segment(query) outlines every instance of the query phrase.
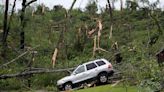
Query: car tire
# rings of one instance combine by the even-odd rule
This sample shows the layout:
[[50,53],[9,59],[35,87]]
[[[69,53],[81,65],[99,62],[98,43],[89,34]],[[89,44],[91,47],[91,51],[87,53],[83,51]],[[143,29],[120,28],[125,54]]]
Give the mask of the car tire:
[[65,83],[64,86],[64,90],[70,90],[74,87],[72,87],[72,83],[68,82],[70,83]]
[[100,84],[104,84],[108,82],[108,77],[107,73],[100,73],[98,76],[98,81]]

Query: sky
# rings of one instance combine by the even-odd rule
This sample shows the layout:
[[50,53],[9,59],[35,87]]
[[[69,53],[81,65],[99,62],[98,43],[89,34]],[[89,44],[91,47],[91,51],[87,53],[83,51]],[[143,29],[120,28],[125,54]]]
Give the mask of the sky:
[[[73,1],[74,0],[36,0],[38,1],[33,4],[34,5],[39,4],[43,4],[50,8],[51,9],[52,9],[54,5],[61,5],[65,7],[67,9],[69,9]],[[75,4],[74,8],[79,8],[84,9],[87,4],[90,0],[77,0],[77,2]],[[97,0],[98,2],[98,8],[103,7],[105,7],[107,3],[107,0]],[[21,7],[21,0],[17,0],[16,9],[20,9]],[[164,9],[164,0],[160,0],[160,4],[159,7]],[[120,3],[121,2],[116,2],[115,5],[116,8],[119,9]],[[5,2],[5,0],[0,0],[0,4],[6,3]],[[11,5],[12,5],[14,0],[9,0]],[[151,2],[157,1],[155,0],[148,0]],[[125,0],[123,0],[124,2],[125,4]],[[29,1],[31,0],[26,0]]]

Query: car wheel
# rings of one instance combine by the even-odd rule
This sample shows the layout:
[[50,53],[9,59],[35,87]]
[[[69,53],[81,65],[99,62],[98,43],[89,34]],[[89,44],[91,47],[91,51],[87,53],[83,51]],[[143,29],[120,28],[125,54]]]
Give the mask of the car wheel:
[[98,77],[99,83],[103,83],[101,84],[107,83],[108,79],[107,73],[101,73]]
[[64,90],[71,90],[72,88],[72,84],[70,83],[66,83],[64,86]]

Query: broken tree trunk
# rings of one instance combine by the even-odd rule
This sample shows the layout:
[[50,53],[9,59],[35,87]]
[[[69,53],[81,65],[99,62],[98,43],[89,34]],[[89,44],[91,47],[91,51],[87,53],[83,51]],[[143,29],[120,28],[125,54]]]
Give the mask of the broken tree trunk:
[[58,48],[55,48],[54,54],[53,54],[52,58],[52,62],[53,68],[54,68],[56,61],[58,52]]
[[[51,62],[52,62],[52,67],[54,68],[56,62],[56,59],[57,59],[57,55],[59,51],[59,49],[61,45],[60,44],[63,43],[63,39],[64,39],[64,30],[62,29],[61,33],[60,33],[59,39],[57,43],[55,50],[54,50],[54,54],[53,54]],[[63,28],[63,27],[62,27]]]
[[93,53],[92,57],[94,57],[97,50],[99,51],[108,52],[108,51],[104,49],[99,47],[97,49],[97,44],[96,46],[97,42],[97,36],[94,36],[94,44],[93,49]]
[[96,56],[95,55],[96,49],[97,46],[96,45],[96,38],[98,37],[94,36],[94,44],[93,49],[93,53],[92,57]]
[[111,25],[110,30],[110,34],[109,39],[112,39],[113,33],[113,25]]
[[99,18],[98,23],[98,29],[99,27],[98,34],[98,48],[100,48],[100,40],[102,28],[102,22]]

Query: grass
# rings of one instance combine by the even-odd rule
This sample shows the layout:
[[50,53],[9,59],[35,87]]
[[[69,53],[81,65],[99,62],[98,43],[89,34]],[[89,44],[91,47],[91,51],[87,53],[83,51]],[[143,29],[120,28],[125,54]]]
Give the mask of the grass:
[[103,86],[93,87],[91,88],[83,89],[75,91],[76,92],[141,92],[143,91],[139,91],[137,87],[135,86],[126,87],[124,86],[125,87],[121,86],[117,86],[113,87],[110,85],[107,85]]

